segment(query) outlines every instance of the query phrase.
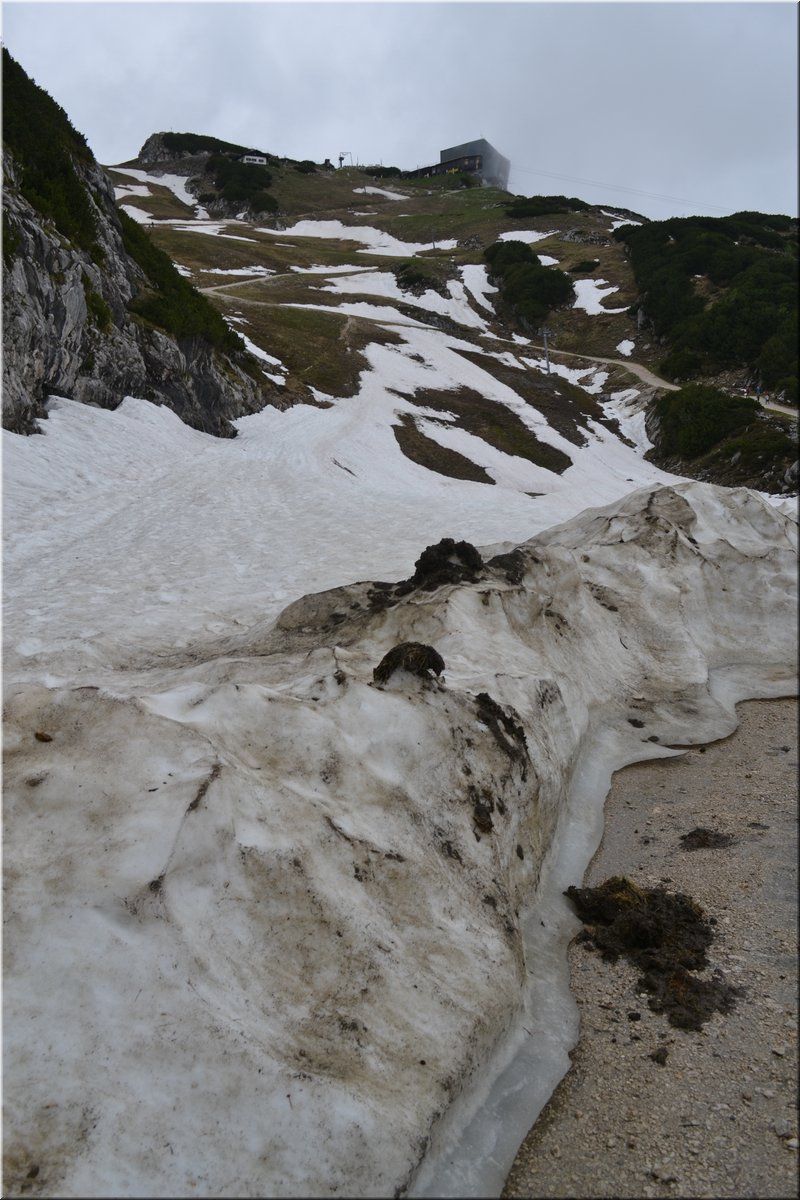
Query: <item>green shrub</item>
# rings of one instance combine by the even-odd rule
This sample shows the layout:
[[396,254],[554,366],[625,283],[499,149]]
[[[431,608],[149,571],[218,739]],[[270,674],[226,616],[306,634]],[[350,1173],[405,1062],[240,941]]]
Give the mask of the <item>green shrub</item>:
[[493,273],[501,275],[510,266],[516,263],[531,263],[537,261],[529,244],[519,241],[509,239],[494,243],[484,250],[484,256],[489,263]]
[[[626,244],[643,305],[657,335],[670,344],[663,368],[674,379],[686,378],[686,371],[712,373],[731,368],[746,368],[770,387],[781,378],[797,378],[797,302],[798,282],[796,223],[786,217],[741,212],[726,218],[678,218],[616,229],[613,236]],[[698,286],[695,276],[703,276],[716,290]]]
[[500,291],[503,299],[511,306],[517,316],[529,324],[541,323],[552,309],[562,306],[574,300],[575,294],[574,286],[566,273],[555,268],[542,266],[533,250],[527,244],[510,239],[495,243],[484,251],[484,256],[490,264],[490,274]]
[[573,274],[577,274],[590,273],[594,271],[598,264],[599,260],[594,259],[592,260],[583,260],[571,267],[567,268],[568,273]]
[[663,396],[655,403],[660,425],[660,450],[667,456],[676,455],[689,460],[704,454],[729,434],[745,429],[752,424],[761,410],[757,402],[748,398],[731,396],[709,385],[692,384]]
[[773,392],[776,397],[781,398],[784,402],[795,405],[798,405],[798,377],[796,376],[788,376],[778,379],[773,386]]
[[297,172],[305,174],[316,173],[317,168],[314,162],[310,160],[303,160],[295,163],[295,169]]
[[743,460],[753,460],[761,456],[770,458],[797,455],[797,442],[782,431],[768,426],[757,425],[741,436],[730,439],[725,445],[725,454],[740,454]]
[[659,371],[661,375],[672,381],[681,381],[690,379],[698,374],[702,367],[702,358],[694,352],[684,348],[671,351],[659,364]]
[[565,213],[584,211],[590,208],[589,204],[575,197],[537,195],[528,198],[518,197],[505,208],[506,215],[512,218],[528,218]]
[[265,155],[263,151],[234,144],[206,135],[167,132],[162,134],[162,141],[165,147],[175,153],[176,157],[186,154],[196,154],[207,152],[214,154],[226,154],[234,156],[253,155],[262,155],[268,158],[273,156]]

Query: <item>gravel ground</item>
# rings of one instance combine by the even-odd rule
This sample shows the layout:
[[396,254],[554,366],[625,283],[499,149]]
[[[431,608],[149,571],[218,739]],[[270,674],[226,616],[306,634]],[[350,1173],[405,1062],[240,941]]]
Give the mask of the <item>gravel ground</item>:
[[[691,750],[683,758],[635,765],[616,773],[606,805],[604,839],[587,871],[584,883],[592,887],[619,873],[643,885],[688,893],[718,923],[708,962],[745,991],[729,1015],[714,1014],[698,1033],[679,1029],[650,1009],[635,983],[640,972],[625,962],[607,963],[583,943],[573,942],[569,951],[572,987],[581,1011],[581,1038],[572,1055],[572,1066],[521,1147],[502,1196],[574,1198],[629,1197],[795,1197],[798,1191],[797,956],[797,700],[751,701],[738,706],[739,728],[728,739]],[[699,825],[733,837],[725,848],[685,850],[679,838]]]

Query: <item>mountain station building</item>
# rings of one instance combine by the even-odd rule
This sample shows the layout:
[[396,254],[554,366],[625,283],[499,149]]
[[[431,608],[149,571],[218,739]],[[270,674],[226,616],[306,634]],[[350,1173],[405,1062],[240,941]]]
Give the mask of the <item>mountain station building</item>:
[[481,138],[440,151],[440,163],[407,172],[408,177],[423,177],[458,172],[464,172],[478,176],[485,185],[492,186],[507,190],[510,167],[510,161],[499,153],[486,139]]

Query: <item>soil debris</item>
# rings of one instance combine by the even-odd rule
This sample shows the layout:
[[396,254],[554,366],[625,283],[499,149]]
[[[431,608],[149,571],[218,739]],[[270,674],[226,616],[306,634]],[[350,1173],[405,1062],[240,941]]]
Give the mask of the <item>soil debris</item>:
[[476,583],[484,565],[482,557],[474,545],[463,540],[457,542],[450,538],[443,538],[440,542],[425,549],[415,564],[415,571],[409,582],[414,586],[427,591],[434,590],[444,584],[465,582]]
[[710,978],[703,979],[692,973],[708,967],[707,950],[714,937],[713,927],[698,904],[683,893],[670,894],[660,887],[642,888],[623,876],[613,876],[595,888],[568,888],[566,893],[587,928],[578,938],[599,950],[604,960],[615,961],[622,955],[643,971],[637,985],[649,995],[648,1005],[653,1011],[666,1013],[670,1024],[683,1029],[699,1030],[714,1012],[728,1013],[742,990],[727,983],[719,970],[714,970]]
[[708,848],[713,849],[723,848],[734,844],[735,840],[731,835],[722,833],[718,831],[704,827],[696,827],[686,834],[681,836],[682,849],[689,851]]
[[405,642],[393,647],[373,670],[373,679],[379,683],[386,682],[396,670],[401,668],[424,679],[429,678],[432,671],[439,676],[445,669],[444,660],[432,646],[416,642]]

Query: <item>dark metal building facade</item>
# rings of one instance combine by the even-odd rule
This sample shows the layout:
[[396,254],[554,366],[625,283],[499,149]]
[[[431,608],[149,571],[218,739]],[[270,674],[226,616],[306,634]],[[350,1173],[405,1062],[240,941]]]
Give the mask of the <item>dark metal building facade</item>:
[[410,177],[421,177],[459,171],[479,176],[485,184],[507,190],[510,167],[510,161],[499,153],[486,139],[478,139],[440,151],[440,162],[408,173]]

